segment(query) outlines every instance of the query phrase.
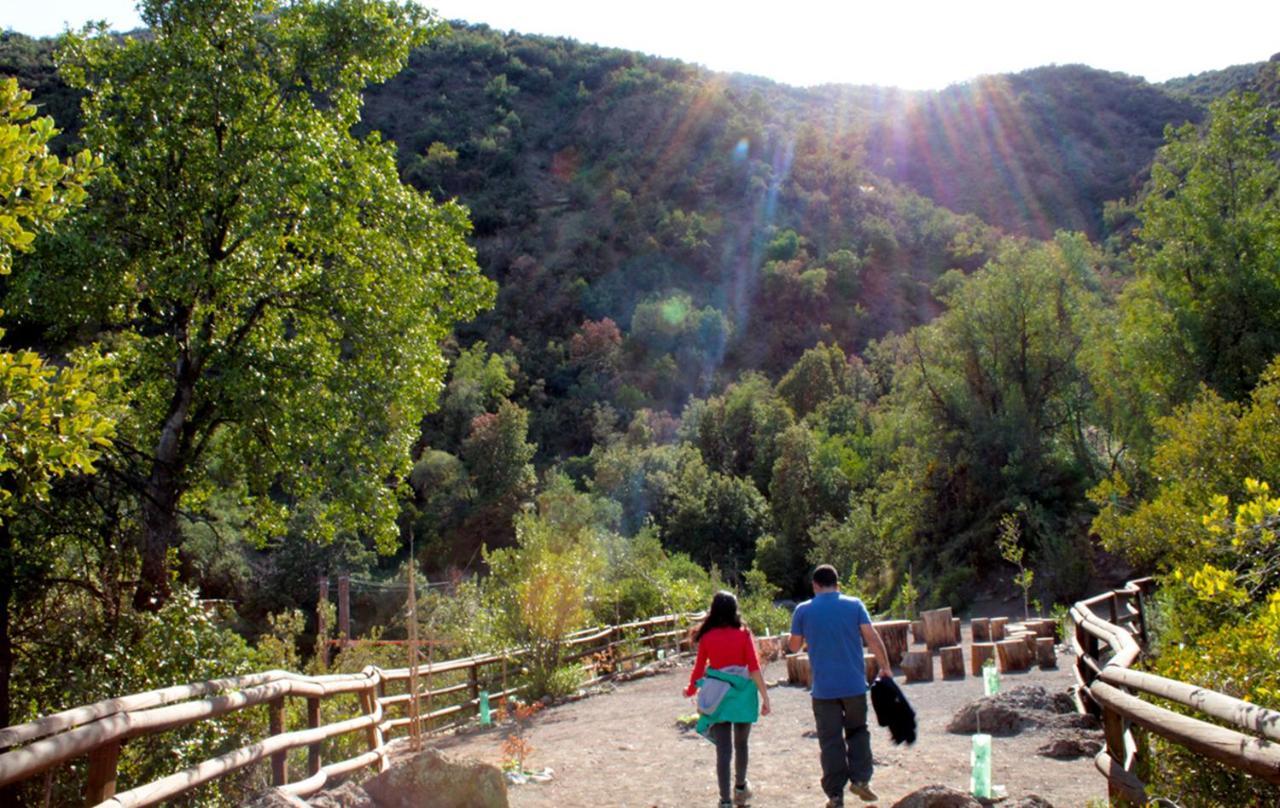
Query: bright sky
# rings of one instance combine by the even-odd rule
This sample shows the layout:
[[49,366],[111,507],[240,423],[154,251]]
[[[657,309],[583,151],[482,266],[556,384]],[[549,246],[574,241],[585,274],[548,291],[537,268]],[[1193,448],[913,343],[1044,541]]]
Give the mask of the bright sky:
[[[750,73],[801,86],[825,83],[875,84],[913,89],[935,89],[987,73],[1009,72],[1050,64],[1082,63],[1158,81],[1237,64],[1265,60],[1280,49],[1280,2],[1252,0],[1167,0],[882,0],[874,4],[859,0],[679,0],[613,0],[423,0],[445,18],[487,23],[497,29],[570,37],[582,41],[678,58],[717,70]],[[115,28],[125,31],[140,24],[131,0],[0,0],[0,28],[47,36],[90,19],[105,19]]]

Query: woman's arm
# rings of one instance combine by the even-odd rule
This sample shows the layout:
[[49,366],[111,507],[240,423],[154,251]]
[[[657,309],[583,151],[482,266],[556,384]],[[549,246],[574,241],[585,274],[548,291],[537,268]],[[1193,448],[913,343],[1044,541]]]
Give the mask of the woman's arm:
[[769,715],[771,711],[769,692],[760,670],[750,671],[750,677],[755,683],[760,693],[761,699],[761,715]]
[[697,648],[697,654],[695,664],[690,677],[688,685],[684,692],[685,696],[693,696],[697,690],[696,682],[704,675],[707,664],[707,646],[703,641],[699,640]]

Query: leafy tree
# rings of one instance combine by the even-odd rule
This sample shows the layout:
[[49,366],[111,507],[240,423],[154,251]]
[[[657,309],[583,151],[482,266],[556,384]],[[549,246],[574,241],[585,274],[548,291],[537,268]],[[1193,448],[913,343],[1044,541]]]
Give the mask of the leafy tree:
[[905,527],[913,537],[911,555],[921,576],[995,559],[992,550],[998,516],[1022,504],[1042,507],[1046,517],[1043,535],[1079,531],[1071,515],[1100,466],[1087,435],[1093,402],[1089,379],[1076,360],[1099,303],[1093,264],[1097,257],[1081,237],[1064,235],[1047,245],[1008,244],[998,258],[970,277],[947,276],[938,291],[949,307],[938,319],[900,339],[902,363],[894,375],[894,390],[881,417],[888,436],[899,443],[888,478],[877,485],[879,496],[887,498],[877,510],[878,518],[906,519]]
[[737,581],[742,573],[750,568],[757,542],[769,527],[769,505],[749,479],[712,472],[708,474],[702,464],[691,464],[685,467],[664,533],[664,540],[669,547],[685,553],[704,566],[718,565],[730,581]]
[[1159,408],[1150,415],[1162,415],[1195,396],[1199,384],[1205,383],[1231,401],[1244,399],[1273,355],[1280,352],[1280,165],[1275,160],[1276,110],[1260,105],[1255,96],[1233,94],[1212,104],[1207,125],[1202,130],[1190,125],[1166,131],[1166,142],[1152,168],[1151,189],[1142,203],[1135,259],[1141,279],[1122,301],[1125,348],[1136,358],[1134,369]]
[[853,373],[843,351],[836,345],[827,346],[824,342],[806,351],[801,357],[781,379],[777,385],[778,394],[790,405],[797,418],[803,418],[827,401],[838,395],[853,393]]
[[70,327],[87,317],[113,339],[137,404],[121,427],[120,471],[136,488],[142,507],[142,574],[134,602],[154,608],[167,597],[166,552],[179,541],[179,512],[199,505],[206,466],[216,458],[229,477],[243,483],[261,534],[278,532],[288,503],[323,498],[313,536],[323,539],[340,530],[369,531],[384,550],[396,541],[396,499],[386,482],[408,472],[408,447],[422,413],[434,403],[444,365],[439,346],[453,324],[472,315],[493,297],[464,241],[467,215],[454,203],[438,205],[399,182],[392,147],[377,136],[354,137],[364,84],[386,80],[402,67],[410,49],[441,30],[431,16],[413,4],[328,2],[284,4],[272,0],[146,0],[140,7],[147,35],[120,39],[100,31],[67,36],[62,56],[67,81],[85,91],[83,138],[106,158],[111,184],[80,225],[74,258],[54,271],[31,273],[22,294],[39,303],[37,313]]
[[[19,570],[29,586],[37,586],[55,552],[49,537],[37,529],[19,546],[13,528],[14,519],[49,500],[52,480],[68,475],[92,473],[104,447],[109,447],[115,421],[98,397],[108,366],[99,359],[81,355],[62,368],[48,363],[32,350],[0,351],[0,527],[0,725],[10,725],[12,707],[10,686],[15,662],[11,615]],[[49,154],[48,143],[58,133],[51,118],[37,116],[28,94],[12,78],[0,80],[0,276],[10,273],[14,251],[29,251],[36,237],[84,201],[86,185],[100,164],[85,151],[66,163]]]
[[682,419],[681,433],[698,447],[709,468],[729,475],[750,477],[758,490],[768,490],[778,449],[777,442],[781,434],[794,423],[794,416],[765,377],[757,373],[746,373],[720,395],[689,406]]
[[441,416],[445,422],[445,436],[453,446],[462,440],[475,417],[492,410],[512,393],[514,386],[503,357],[496,354],[488,354],[486,342],[480,341],[461,351],[454,363],[450,380],[445,390],[441,407]]

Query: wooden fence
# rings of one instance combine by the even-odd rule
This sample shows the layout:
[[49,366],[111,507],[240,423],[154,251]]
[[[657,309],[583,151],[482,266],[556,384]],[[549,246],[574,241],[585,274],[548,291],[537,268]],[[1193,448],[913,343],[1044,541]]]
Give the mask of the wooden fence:
[[[437,731],[469,723],[479,712],[482,690],[498,703],[520,691],[518,671],[530,653],[528,648],[420,665],[416,671],[368,666],[361,673],[312,676],[276,671],[208,681],[111,699],[53,714],[22,725],[0,729],[0,787],[27,781],[83,757],[89,759],[84,804],[101,808],[137,808],[154,805],[258,763],[269,761],[271,785],[301,797],[318,791],[332,778],[367,767],[387,768],[391,733],[410,728],[413,700],[417,700],[419,727]],[[154,781],[116,793],[117,770],[122,744],[131,739],[167,732],[255,707],[266,709],[268,737]],[[588,684],[606,679],[628,663],[657,656],[661,650],[687,650],[689,625],[701,616],[675,614],[619,625],[585,630],[563,638],[564,661],[588,660],[597,674]],[[322,759],[326,741],[353,734],[364,735],[364,752],[330,763]],[[345,694],[354,697],[354,715],[321,724],[321,702]],[[287,698],[306,699],[306,728],[287,728]],[[306,777],[290,780],[288,752],[306,750]],[[427,686],[415,693],[410,690],[411,676]]]
[[[1078,602],[1070,609],[1077,658],[1076,673],[1084,708],[1102,717],[1106,746],[1095,758],[1095,765],[1108,780],[1110,797],[1144,806],[1148,801],[1145,785],[1136,774],[1143,747],[1132,731],[1136,726],[1226,765],[1280,786],[1280,713],[1226,695],[1130,668],[1139,658],[1148,640],[1146,603],[1155,586],[1151,578],[1130,581],[1125,587]],[[1140,699],[1143,694],[1183,705],[1235,729],[1188,716]]]

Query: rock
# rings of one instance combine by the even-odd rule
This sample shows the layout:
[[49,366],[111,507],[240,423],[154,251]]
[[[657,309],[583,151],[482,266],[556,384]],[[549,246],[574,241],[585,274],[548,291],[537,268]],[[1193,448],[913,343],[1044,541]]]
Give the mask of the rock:
[[415,808],[429,804],[435,808],[508,808],[506,784],[501,771],[495,766],[477,761],[456,761],[431,748],[397,764],[387,771],[365,782],[363,786],[378,808]]
[[961,708],[947,725],[947,730],[952,733],[969,734],[979,731],[998,736],[1014,735],[1028,728],[1044,727],[1094,729],[1098,724],[1096,717],[1074,713],[1074,702],[1068,693],[1050,693],[1040,685],[1017,687],[990,697],[982,697]]
[[279,791],[275,788],[271,788],[254,797],[251,801],[245,804],[247,808],[308,808],[309,804],[299,798]]
[[1082,757],[1093,758],[1102,748],[1103,744],[1100,739],[1093,738],[1082,736],[1066,736],[1053,738],[1050,742],[1043,745],[1036,751],[1038,755],[1059,759],[1072,759]]
[[378,808],[373,800],[365,790],[355,783],[348,782],[335,789],[321,792],[308,800],[308,804],[314,808]]
[[912,792],[893,804],[892,808],[982,808],[982,804],[972,796],[962,791],[939,785],[930,785]]

